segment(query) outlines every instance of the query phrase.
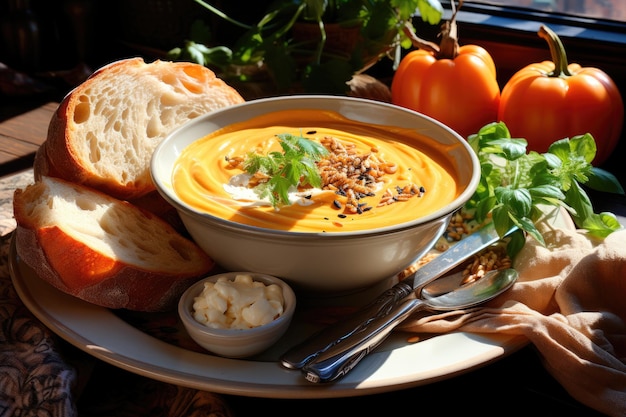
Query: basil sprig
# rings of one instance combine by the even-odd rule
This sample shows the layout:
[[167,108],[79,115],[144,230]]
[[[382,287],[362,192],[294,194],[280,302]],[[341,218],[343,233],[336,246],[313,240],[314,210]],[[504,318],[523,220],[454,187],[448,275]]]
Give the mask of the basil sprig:
[[592,235],[602,238],[622,227],[615,215],[609,212],[595,213],[591,202],[583,186],[599,191],[624,194],[624,190],[615,176],[591,164],[597,149],[593,136],[588,134],[557,140],[551,145],[546,153],[527,152],[527,140],[519,138],[512,138],[508,129],[503,122],[487,124],[476,134],[469,136],[468,141],[478,156],[481,167],[481,180],[476,192],[466,205],[467,209],[473,210],[476,221],[484,221],[490,213],[497,231],[502,234],[514,225],[521,229],[509,245],[513,253],[523,245],[523,230],[545,245],[544,239],[534,224],[544,213],[542,206],[564,207],[568,211],[577,227],[586,230]]
[[261,199],[268,198],[275,208],[290,204],[288,193],[291,188],[302,186],[321,187],[322,181],[316,163],[329,152],[319,143],[303,137],[290,134],[278,134],[278,139],[283,152],[270,152],[266,155],[250,153],[244,162],[244,170],[250,174],[259,172],[271,178],[255,187],[255,191]]

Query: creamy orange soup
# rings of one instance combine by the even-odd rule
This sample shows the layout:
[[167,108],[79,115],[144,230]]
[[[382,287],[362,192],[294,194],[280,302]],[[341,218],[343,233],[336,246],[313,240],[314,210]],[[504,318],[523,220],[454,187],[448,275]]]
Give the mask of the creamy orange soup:
[[[440,209],[455,199],[460,193],[457,175],[458,170],[445,155],[460,144],[446,147],[412,130],[353,122],[331,111],[289,110],[269,114],[223,128],[206,136],[186,147],[176,161],[172,182],[176,194],[188,204],[199,210],[221,218],[258,227],[303,232],[343,232],[373,229],[411,221]],[[364,209],[354,213],[345,212],[346,197],[332,190],[322,191],[302,200],[306,205],[297,203],[277,208],[233,195],[232,188],[224,187],[243,169],[231,167],[232,158],[245,156],[252,151],[265,156],[269,151],[281,151],[277,136],[286,132],[319,141],[328,135],[345,144],[355,144],[359,152],[365,155],[373,152],[377,158],[396,166],[395,172],[383,176],[376,192],[359,200]],[[416,196],[389,204],[380,204],[383,195],[396,194],[409,183],[421,190]]]

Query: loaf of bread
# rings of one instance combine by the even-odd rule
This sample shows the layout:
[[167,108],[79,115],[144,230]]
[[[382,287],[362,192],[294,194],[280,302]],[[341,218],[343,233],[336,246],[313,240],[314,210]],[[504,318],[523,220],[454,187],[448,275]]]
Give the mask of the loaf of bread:
[[64,98],[50,121],[47,138],[36,154],[34,165],[35,177],[53,176],[94,188],[120,199],[130,200],[143,196],[155,189],[150,176],[149,165],[153,151],[166,135],[184,123],[202,114],[245,101],[238,92],[216,76],[210,69],[194,63],[184,62],[155,61],[149,64],[139,57],[117,61],[99,69]]
[[159,217],[134,205],[81,185],[45,176],[34,183],[14,193],[14,215],[17,222],[15,233],[16,253],[42,279],[62,291],[94,304],[114,309],[123,308],[138,311],[165,311],[174,308],[179,297],[186,288],[213,268],[215,263],[192,241],[183,237]]

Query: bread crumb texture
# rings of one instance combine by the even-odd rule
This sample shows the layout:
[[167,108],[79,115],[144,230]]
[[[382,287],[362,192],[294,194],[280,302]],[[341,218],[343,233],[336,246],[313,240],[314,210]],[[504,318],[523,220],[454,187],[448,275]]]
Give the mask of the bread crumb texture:
[[24,227],[43,229],[49,227],[57,227],[65,234],[103,256],[124,264],[132,265],[136,268],[167,274],[182,274],[195,271],[202,262],[205,255],[194,243],[184,238],[168,224],[158,217],[131,204],[88,189],[84,187],[44,176],[41,181],[35,183],[16,193],[16,218]]
[[186,62],[155,61],[148,64],[139,57],[114,62],[100,69],[65,97],[66,110],[57,123],[63,124],[66,120],[64,129],[52,129],[49,134],[62,135],[75,164],[81,165],[83,170],[96,178],[86,184],[94,187],[97,183],[109,183],[138,189],[139,195],[154,190],[149,171],[150,159],[157,145],[173,130],[188,121],[209,112],[244,101],[237,91],[220,79],[209,69],[200,65]]

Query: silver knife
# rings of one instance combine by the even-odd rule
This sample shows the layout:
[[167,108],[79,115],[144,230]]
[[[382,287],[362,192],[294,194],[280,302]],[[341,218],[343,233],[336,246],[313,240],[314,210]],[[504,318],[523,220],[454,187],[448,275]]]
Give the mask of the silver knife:
[[305,377],[309,382],[318,383],[331,382],[346,375],[365,357],[386,339],[393,329],[412,314],[423,309],[435,311],[449,311],[468,308],[477,306],[503,293],[517,280],[518,272],[513,269],[502,269],[490,273],[459,288],[436,297],[427,299],[410,297],[405,301],[396,305],[389,314],[379,317],[370,324],[319,355],[302,368]]
[[422,288],[429,283],[448,272],[482,250],[492,245],[517,230],[515,226],[500,237],[491,222],[453,245],[444,252],[418,269],[414,274],[404,279],[383,293],[372,302],[356,312],[316,333],[301,343],[293,347],[280,358],[281,365],[289,369],[301,369],[320,354],[378,318],[388,314],[392,308],[414,292],[418,296]]

